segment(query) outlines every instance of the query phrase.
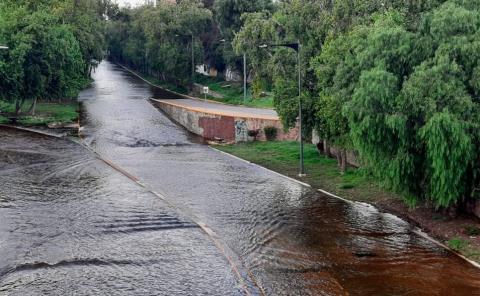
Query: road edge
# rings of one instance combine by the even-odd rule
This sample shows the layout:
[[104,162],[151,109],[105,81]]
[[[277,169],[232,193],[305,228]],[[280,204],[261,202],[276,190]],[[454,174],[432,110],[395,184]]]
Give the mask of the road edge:
[[[230,157],[251,165],[258,167],[282,177],[301,185],[310,188],[314,189],[314,190],[329,196],[343,201],[350,204],[367,204],[375,208],[379,213],[383,213],[392,215],[401,220],[411,225],[412,224],[397,215],[388,212],[382,211],[374,205],[369,203],[354,201],[343,198],[327,191],[322,189],[314,188],[311,185],[269,169],[265,167],[255,163],[249,161],[224,151],[215,148],[209,145],[208,147],[213,150],[221,153]],[[461,254],[434,238],[429,235],[420,228],[416,227],[411,231],[415,234],[448,251],[454,254],[461,259],[469,263],[473,266],[480,269],[480,264],[468,258]]]
[[213,150],[219,152],[228,156],[236,159],[240,161],[259,168],[267,171],[283,178],[285,178],[291,181],[306,187],[313,188],[310,184],[303,182],[293,178],[282,174],[257,164],[244,159],[224,151],[215,148],[209,145],[208,147]]
[[143,189],[147,192],[159,198],[174,210],[189,218],[200,227],[200,228],[214,244],[227,261],[243,289],[247,295],[267,295],[263,288],[259,283],[257,279],[242,262],[239,256],[225,243],[221,240],[219,235],[187,209],[181,209],[162,193],[154,190],[144,183],[138,178],[102,155],[83,142],[81,138],[78,139],[61,135],[52,134],[38,130],[0,124],[0,128],[5,128],[17,130],[45,136],[51,138],[70,141],[82,147],[94,155],[97,159],[101,161],[111,168],[127,178],[135,184]]

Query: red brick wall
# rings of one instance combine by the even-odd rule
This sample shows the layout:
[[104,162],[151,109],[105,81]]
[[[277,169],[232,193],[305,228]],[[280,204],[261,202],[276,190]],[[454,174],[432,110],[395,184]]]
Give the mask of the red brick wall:
[[235,133],[234,118],[227,116],[220,116],[218,117],[200,117],[198,123],[201,128],[203,128],[203,138],[209,139],[220,138],[229,141],[235,141]]

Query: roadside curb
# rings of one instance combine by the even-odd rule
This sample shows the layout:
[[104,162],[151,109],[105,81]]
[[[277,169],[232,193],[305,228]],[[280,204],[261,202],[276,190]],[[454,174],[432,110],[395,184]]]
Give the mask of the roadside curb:
[[[202,231],[207,235],[217,248],[223,255],[230,265],[240,284],[242,285],[246,295],[266,295],[264,290],[258,283],[254,276],[242,263],[238,255],[225,243],[221,240],[220,236],[205,223],[198,219],[196,215],[192,213],[189,209],[181,208],[173,202],[163,193],[156,191],[143,182],[138,178],[127,171],[102,155],[87,145],[79,141],[77,143],[95,155],[100,160],[113,169],[123,175],[148,192],[161,200],[174,210],[192,220],[193,223],[197,224]],[[253,289],[254,287],[258,289]],[[254,290],[252,294],[252,289]]]
[[[392,213],[381,211],[374,205],[369,203],[362,202],[349,200],[341,197],[322,189],[318,189],[314,188],[309,184],[300,181],[290,177],[274,171],[260,165],[241,158],[227,152],[222,151],[211,146],[207,146],[211,149],[233,158],[241,161],[248,164],[258,167],[282,177],[301,185],[311,188],[319,192],[329,196],[343,201],[349,204],[366,204],[375,208],[379,213],[383,213],[392,215],[401,220],[410,224],[412,224],[396,215]],[[426,233],[419,227],[415,227],[411,232],[446,250],[454,254],[465,261],[477,268],[480,269],[480,264],[468,258],[454,250],[437,240],[430,236]]]
[[274,174],[283,178],[285,178],[291,181],[306,187],[313,188],[310,184],[302,182],[298,180],[288,176],[279,173],[257,164],[241,158],[231,154],[227,152],[222,151],[211,146],[207,146],[213,150],[229,156],[243,162],[262,169]]
[[417,228],[413,230],[413,233],[417,234],[419,236],[424,238],[440,247],[441,247],[453,253],[462,259],[466,261],[475,267],[479,269],[480,269],[480,264],[468,258],[454,250],[442,243],[433,238],[421,230],[420,228],[416,227]]
[[53,137],[58,139],[67,138],[67,136],[62,134],[48,133],[50,132],[42,131],[37,129],[25,127],[15,126],[10,125],[0,124],[0,127],[3,128],[18,130],[34,133],[46,136]]
[[94,155],[98,159],[114,170],[126,177],[145,190],[160,199],[173,209],[191,219],[205,233],[224,256],[245,291],[246,295],[266,295],[262,287],[260,286],[255,277],[242,263],[237,254],[230,249],[227,244],[223,243],[218,235],[206,224],[202,222],[192,213],[187,209],[181,209],[173,203],[163,194],[153,190],[149,186],[127,171],[110,160],[105,158],[99,153],[84,143],[83,143],[81,139],[74,139],[69,137],[52,134],[37,130],[0,124],[0,128],[6,128],[28,132],[45,136],[57,139],[63,139],[68,140],[82,147]]

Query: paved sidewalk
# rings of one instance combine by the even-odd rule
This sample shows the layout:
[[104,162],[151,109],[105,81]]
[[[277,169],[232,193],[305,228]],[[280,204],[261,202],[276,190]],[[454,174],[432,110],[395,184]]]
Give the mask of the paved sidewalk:
[[256,108],[240,106],[228,105],[219,103],[215,103],[211,101],[204,101],[196,99],[172,99],[168,100],[162,99],[151,99],[154,101],[172,105],[194,111],[224,116],[242,117],[249,118],[255,118],[273,120],[279,120],[279,116],[275,110],[269,109]]

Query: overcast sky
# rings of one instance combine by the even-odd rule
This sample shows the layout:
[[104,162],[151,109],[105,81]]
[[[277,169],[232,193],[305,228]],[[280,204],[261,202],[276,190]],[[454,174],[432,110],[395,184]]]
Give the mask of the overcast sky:
[[144,0],[115,0],[116,2],[122,6],[129,4],[132,6],[133,6],[144,3]]

